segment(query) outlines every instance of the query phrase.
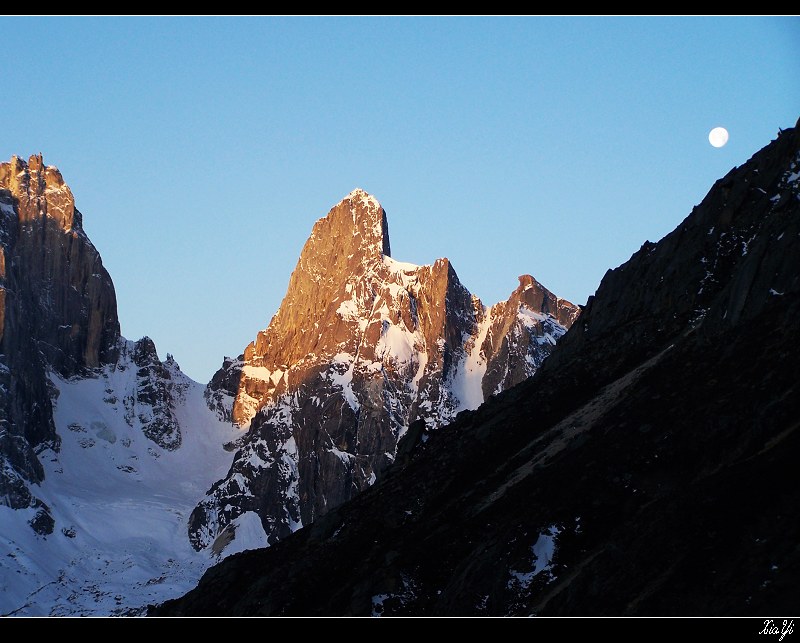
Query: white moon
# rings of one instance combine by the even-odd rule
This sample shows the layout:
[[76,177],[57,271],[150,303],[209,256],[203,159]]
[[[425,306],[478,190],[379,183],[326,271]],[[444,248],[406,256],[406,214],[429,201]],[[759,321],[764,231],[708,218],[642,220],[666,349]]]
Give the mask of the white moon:
[[716,127],[711,130],[708,136],[709,141],[712,146],[716,148],[720,148],[724,146],[728,141],[729,137],[728,131],[723,127]]

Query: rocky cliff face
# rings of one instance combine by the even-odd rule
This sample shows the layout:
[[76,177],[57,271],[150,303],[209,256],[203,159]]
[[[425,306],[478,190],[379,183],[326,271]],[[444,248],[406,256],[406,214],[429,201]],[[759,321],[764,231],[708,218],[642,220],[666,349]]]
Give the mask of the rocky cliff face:
[[607,274],[583,313],[536,375],[429,436],[404,465],[394,465],[377,485],[269,549],[242,553],[209,570],[196,590],[157,613],[207,615],[754,615],[792,611],[799,572],[796,462],[800,456],[800,391],[797,370],[800,352],[800,128],[789,130],[718,182],[685,221],[659,243],[647,243],[623,265]]
[[9,163],[0,163],[0,246],[0,368],[0,457],[4,461],[0,473],[0,503],[16,508],[39,504],[29,491],[27,483],[41,482],[43,471],[34,451],[42,445],[57,445],[47,374],[48,368],[67,377],[112,361],[116,358],[119,329],[114,288],[96,250],[83,232],[80,212],[75,208],[72,194],[56,168],[44,164],[41,156],[32,156],[27,163],[14,156]]
[[27,163],[14,156],[9,163],[0,163],[0,462],[0,503],[16,509],[35,507],[41,509],[31,526],[45,533],[51,531],[54,524],[47,507],[31,492],[31,484],[41,483],[45,472],[36,454],[46,448],[58,451],[60,439],[53,418],[58,391],[51,383],[51,375],[61,378],[96,377],[100,368],[115,365],[124,351],[138,369],[138,388],[125,398],[125,418],[132,427],[136,414],[146,435],[164,448],[176,448],[180,443],[180,431],[173,416],[169,369],[159,361],[152,341],[147,338],[129,346],[120,336],[114,287],[98,253],[82,229],[82,214],[76,209],[72,193],[57,168],[45,165],[41,156],[32,156]]
[[487,397],[532,375],[577,315],[578,308],[554,296],[531,277],[524,275],[510,299],[488,309],[461,284],[452,266],[446,258],[424,267],[392,260],[386,214],[375,198],[356,189],[315,224],[290,280],[288,290],[277,314],[238,360],[227,360],[208,387],[207,400],[224,416],[249,429],[227,477],[214,486],[190,519],[190,538],[196,548],[209,546],[223,531],[229,537],[239,517],[251,511],[261,519],[268,542],[274,542],[372,485],[395,460],[399,442],[416,421],[420,421],[408,439],[448,422],[461,410],[477,407]]
[[[13,339],[6,339],[6,333],[18,334],[24,329],[34,340],[47,361],[60,373],[67,376],[114,361],[119,330],[113,284],[98,253],[83,231],[81,213],[75,208],[73,195],[56,167],[45,166],[40,155],[31,157],[27,164],[15,156],[9,163],[0,163],[0,200],[3,211],[3,248],[7,298],[3,325],[4,353],[12,353]],[[24,310],[25,322],[19,322],[17,315],[18,310]]]

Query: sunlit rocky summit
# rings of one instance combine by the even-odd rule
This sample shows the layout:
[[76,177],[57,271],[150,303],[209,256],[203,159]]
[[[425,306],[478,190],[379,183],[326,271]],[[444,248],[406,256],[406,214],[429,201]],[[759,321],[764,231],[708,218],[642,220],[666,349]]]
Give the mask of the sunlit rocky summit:
[[392,259],[386,213],[374,197],[357,188],[315,224],[292,275],[285,298],[266,330],[260,332],[239,360],[228,360],[209,385],[207,398],[220,414],[247,430],[228,476],[215,485],[192,515],[189,527],[193,545],[207,548],[217,538],[230,539],[242,523],[261,522],[269,543],[283,537],[374,484],[395,460],[399,450],[409,450],[431,430],[441,427],[463,410],[476,408],[487,398],[533,375],[580,312],[578,307],[554,295],[527,274],[508,300],[487,308],[461,284],[452,264],[445,258],[423,267]]

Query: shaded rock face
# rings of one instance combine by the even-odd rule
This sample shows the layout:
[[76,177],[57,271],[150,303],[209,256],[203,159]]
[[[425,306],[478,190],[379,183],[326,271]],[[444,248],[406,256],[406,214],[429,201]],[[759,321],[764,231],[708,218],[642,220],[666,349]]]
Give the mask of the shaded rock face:
[[237,359],[225,357],[222,366],[213,376],[204,391],[204,396],[208,406],[217,413],[220,418],[227,422],[233,422],[233,405],[238,393],[244,362],[244,355],[240,355]]
[[196,590],[154,612],[166,615],[754,615],[795,610],[795,591],[800,574],[797,463],[800,453],[800,381],[797,376],[800,346],[800,129],[782,131],[777,139],[718,182],[687,219],[658,243],[646,243],[628,262],[606,274],[594,298],[536,375],[430,435],[403,466],[392,467],[378,484],[304,529],[267,549],[236,554],[208,571]]
[[58,439],[53,426],[49,386],[46,373],[49,368],[66,378],[114,361],[118,351],[119,330],[114,287],[97,251],[83,232],[81,215],[75,207],[72,194],[56,168],[44,164],[41,156],[32,156],[27,163],[16,157],[0,166],[0,457],[0,502],[15,508],[37,505],[26,483],[40,481],[43,473],[34,450],[43,443],[57,445]]
[[490,309],[491,321],[482,347],[483,353],[489,357],[481,386],[484,399],[519,383],[532,376],[549,355],[556,342],[578,317],[580,309],[569,302],[558,298],[528,274],[519,277],[520,284],[507,301],[500,302]]
[[147,336],[134,343],[131,357],[133,363],[137,368],[136,390],[125,400],[126,420],[133,427],[133,416],[138,419],[143,433],[148,438],[163,448],[169,450],[177,449],[181,444],[180,425],[174,414],[175,400],[180,398],[183,390],[175,390],[186,385],[180,380],[174,383],[172,373],[180,370],[170,355],[164,363],[160,361],[153,341]]
[[210,406],[248,430],[227,477],[216,484],[190,517],[189,538],[197,549],[208,546],[229,525],[247,511],[258,514],[270,543],[283,537],[372,485],[395,460],[399,441],[413,422],[420,420],[431,430],[451,420],[461,410],[477,407],[487,396],[532,375],[578,313],[577,307],[555,297],[529,276],[520,277],[521,286],[509,300],[488,309],[463,286],[447,258],[423,267],[392,260],[386,214],[375,198],[356,189],[316,223],[303,249],[280,309],[239,360],[228,359],[205,391]]

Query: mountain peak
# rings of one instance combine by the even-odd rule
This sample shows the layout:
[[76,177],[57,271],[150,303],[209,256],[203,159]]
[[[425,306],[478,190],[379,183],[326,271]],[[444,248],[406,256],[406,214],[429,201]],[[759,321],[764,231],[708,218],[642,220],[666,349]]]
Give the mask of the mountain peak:
[[349,193],[343,200],[360,201],[365,207],[372,208],[383,209],[377,198],[359,187],[357,187]]
[[0,163],[0,191],[7,191],[18,206],[18,214],[20,222],[27,221],[43,217],[55,220],[64,231],[81,230],[80,214],[76,211],[71,190],[65,183],[60,171],[54,166],[44,165],[43,154],[30,155],[27,163],[16,155],[12,156],[9,162]]
[[[370,282],[370,277],[384,272],[384,259],[391,256],[386,214],[377,199],[360,188],[356,188],[332,208],[327,215],[316,221],[302,250],[280,307],[267,329],[259,333],[257,339],[246,348],[244,355],[246,363],[271,368],[294,363],[307,355],[320,353],[327,338],[314,331],[323,328],[330,319],[339,317],[337,312],[342,302],[353,296],[353,290],[347,290],[348,284]],[[234,416],[241,422],[241,411],[234,408]]]
[[577,306],[555,295],[529,274],[523,274],[518,277],[519,285],[512,294],[509,301],[516,305],[524,305],[529,308],[550,315],[568,329],[579,315],[580,310]]
[[315,265],[324,273],[330,274],[332,268],[339,268],[335,272],[356,270],[358,265],[382,260],[382,256],[391,256],[388,225],[386,213],[377,199],[360,188],[356,188],[330,210],[326,216],[320,219],[314,224],[310,237],[303,248],[298,266],[303,265],[313,270]]
[[310,242],[316,238],[338,237],[339,241],[334,245],[334,249],[340,248],[339,242],[349,249],[348,255],[360,255],[380,259],[380,255],[391,256],[388,225],[386,214],[378,199],[360,188],[356,188],[329,211],[328,215],[317,221],[312,231]]
[[234,534],[243,521],[261,521],[264,542],[272,543],[319,517],[377,481],[400,451],[401,438],[406,450],[423,438],[422,433],[446,424],[462,410],[477,408],[487,397],[533,374],[567,329],[546,313],[566,312],[566,305],[530,277],[526,283],[536,286],[489,310],[462,285],[450,261],[444,258],[424,267],[391,259],[386,214],[374,196],[356,188],[316,223],[303,249],[280,308],[268,326],[247,346],[240,361],[227,360],[207,388],[207,401],[221,416],[249,429],[227,477],[215,484],[189,517],[189,538],[197,550],[208,546],[225,530]]

